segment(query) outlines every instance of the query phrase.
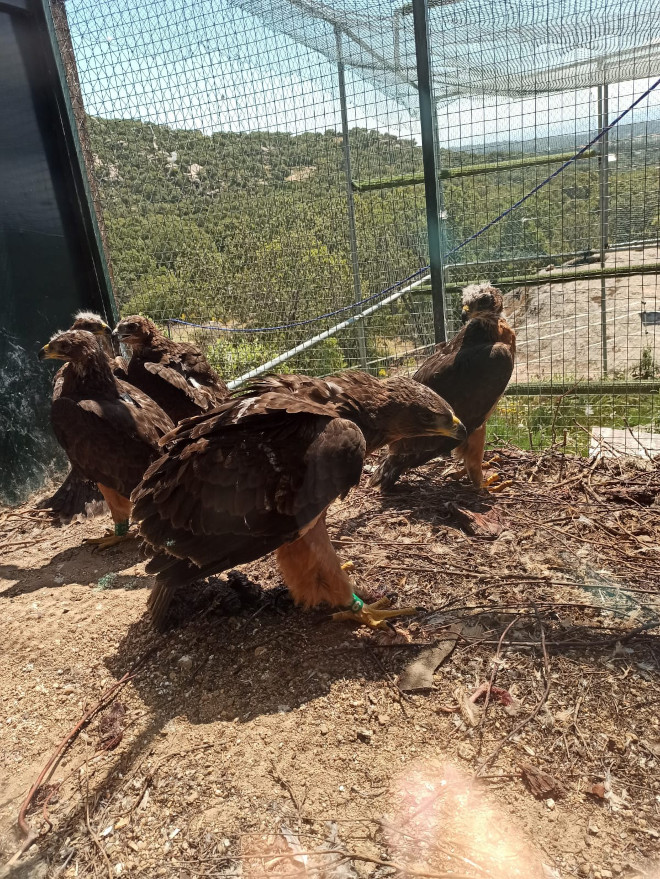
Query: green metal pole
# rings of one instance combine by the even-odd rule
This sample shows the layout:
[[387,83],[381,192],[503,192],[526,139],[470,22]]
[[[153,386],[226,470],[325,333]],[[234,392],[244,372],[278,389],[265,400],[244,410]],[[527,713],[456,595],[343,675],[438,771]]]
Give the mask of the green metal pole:
[[[339,26],[334,26],[337,51],[339,88],[342,129],[342,147],[347,197],[347,206],[354,293],[354,301],[360,301],[362,297],[361,290],[353,189],[351,183],[351,162],[345,78],[345,74],[342,51],[342,35]],[[365,326],[363,322],[359,322],[356,326],[359,359],[362,369],[367,370],[367,351]]]
[[[606,132],[599,142],[599,206],[600,228],[600,254],[601,270],[605,269],[606,252],[608,246],[609,228],[608,216],[609,202],[608,160],[608,136]],[[601,279],[601,337],[602,359],[602,374],[605,378],[608,373],[607,330],[607,320],[606,316],[607,306],[606,282],[604,275]],[[608,125],[608,84],[598,86],[598,122],[599,130],[603,131]]]
[[427,226],[435,343],[446,341],[443,264],[440,232],[439,211],[438,176],[436,158],[435,122],[429,37],[428,0],[413,0],[412,4],[413,10],[422,146],[427,222]]

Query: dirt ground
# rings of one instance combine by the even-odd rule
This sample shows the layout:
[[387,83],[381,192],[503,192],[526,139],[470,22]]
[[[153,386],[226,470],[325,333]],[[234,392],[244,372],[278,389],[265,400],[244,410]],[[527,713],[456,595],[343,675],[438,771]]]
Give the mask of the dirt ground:
[[38,840],[6,873],[11,876],[268,877],[496,877],[660,877],[660,472],[645,464],[597,462],[503,450],[497,468],[514,482],[500,494],[478,496],[468,487],[445,478],[439,461],[404,478],[398,491],[384,498],[364,484],[331,509],[328,527],[343,560],[353,560],[356,589],[369,598],[393,593],[396,604],[418,606],[417,615],[400,619],[394,633],[371,631],[292,607],[271,557],[192,590],[178,608],[178,625],[163,635],[152,632],[144,609],[150,583],[135,540],[98,554],[81,545],[83,537],[100,535],[107,523],[102,516],[56,528],[32,504],[0,512],[0,594],[4,648],[0,672],[0,863],[8,862],[24,841],[16,821],[22,802],[59,745],[106,691],[128,673],[135,674],[75,736],[51,775],[44,778],[25,815]]
[[[548,284],[542,280],[550,274],[554,277],[586,270],[600,271],[600,262],[588,264],[556,266],[539,271],[539,285],[516,289],[505,295],[505,313],[517,336],[517,355],[513,381],[521,383],[549,379],[598,380],[601,376],[601,283],[599,278]],[[610,377],[631,377],[632,370],[639,366],[643,350],[649,349],[657,367],[660,360],[659,326],[643,325],[640,313],[660,311],[660,289],[656,273],[607,278],[605,283],[608,368]],[[660,248],[647,246],[607,253],[605,266],[624,268],[631,265],[656,264],[660,261]]]

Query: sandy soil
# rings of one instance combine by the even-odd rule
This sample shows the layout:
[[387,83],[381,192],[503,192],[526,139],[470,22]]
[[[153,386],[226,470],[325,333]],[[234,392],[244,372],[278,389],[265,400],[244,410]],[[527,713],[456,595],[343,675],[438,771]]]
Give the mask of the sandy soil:
[[[26,820],[42,837],[7,874],[14,876],[334,876],[561,877],[660,877],[660,643],[654,626],[660,618],[660,520],[656,473],[622,471],[620,462],[593,466],[509,451],[498,466],[515,481],[503,494],[477,499],[470,489],[442,479],[438,462],[406,478],[398,492],[384,499],[364,485],[331,510],[330,529],[343,558],[354,560],[356,587],[372,596],[395,592],[397,602],[422,608],[397,626],[398,634],[376,633],[329,620],[325,612],[301,613],[289,603],[272,558],[244,567],[246,578],[224,576],[190,593],[179,607],[179,624],[163,636],[152,633],[144,610],[149,587],[136,540],[96,555],[80,541],[104,530],[103,517],[56,528],[28,506],[0,513],[0,582],[4,647],[0,675],[0,854],[6,863],[23,840],[15,822],[22,802],[57,745],[109,687],[139,663],[135,677],[82,730],[34,799]],[[399,676],[410,662],[448,639],[448,627],[458,625],[462,635],[422,691],[402,693]],[[480,684],[494,683],[485,714],[483,698],[469,702]],[[535,768],[552,776],[534,796]]]
[[[599,278],[544,285],[541,279],[551,273],[553,277],[577,271],[601,269],[598,263],[589,265],[557,266],[539,271],[540,285],[513,290],[505,296],[505,313],[516,331],[518,356],[513,381],[524,382],[552,378],[570,380],[601,379],[601,282]],[[609,375],[630,378],[632,369],[638,365],[643,350],[649,347],[656,362],[660,365],[660,326],[644,326],[640,317],[641,312],[660,311],[660,290],[657,273],[605,279],[608,367]],[[610,253],[606,256],[606,267],[660,263],[660,250],[654,246]]]

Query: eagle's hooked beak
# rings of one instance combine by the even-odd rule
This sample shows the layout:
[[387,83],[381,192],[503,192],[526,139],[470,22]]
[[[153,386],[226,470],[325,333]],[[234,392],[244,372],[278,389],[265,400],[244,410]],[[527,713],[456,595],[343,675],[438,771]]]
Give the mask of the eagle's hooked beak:
[[51,349],[49,344],[47,344],[41,348],[38,353],[38,360],[53,359],[61,359],[59,354]]
[[101,328],[93,334],[99,336],[107,337],[111,338],[113,335],[113,331],[108,325],[104,323]]
[[464,305],[461,312],[461,321],[463,324],[467,322],[470,318],[469,312],[470,310],[468,305]]
[[461,421],[454,414],[452,421],[452,426],[449,432],[445,434],[463,443],[467,438],[467,430]]
[[124,341],[130,337],[130,333],[117,329],[111,332],[112,338],[120,342]]

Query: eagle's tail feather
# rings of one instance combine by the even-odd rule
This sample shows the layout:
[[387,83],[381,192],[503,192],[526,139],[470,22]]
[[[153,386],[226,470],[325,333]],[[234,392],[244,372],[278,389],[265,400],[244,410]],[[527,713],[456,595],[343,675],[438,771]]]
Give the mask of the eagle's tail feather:
[[174,595],[174,590],[167,585],[163,583],[156,582],[151,591],[148,600],[148,608],[150,613],[152,625],[156,628],[161,631],[165,629],[169,610],[172,599]]
[[369,482],[370,486],[379,487],[382,492],[386,492],[392,489],[398,480],[405,468],[396,457],[388,456],[379,466],[370,477]]
[[69,521],[76,515],[85,513],[87,504],[94,502],[102,502],[103,498],[95,483],[88,481],[78,472],[71,470],[61,485],[52,496],[41,501],[38,505],[39,509],[49,510],[54,517],[58,517],[63,522]]

